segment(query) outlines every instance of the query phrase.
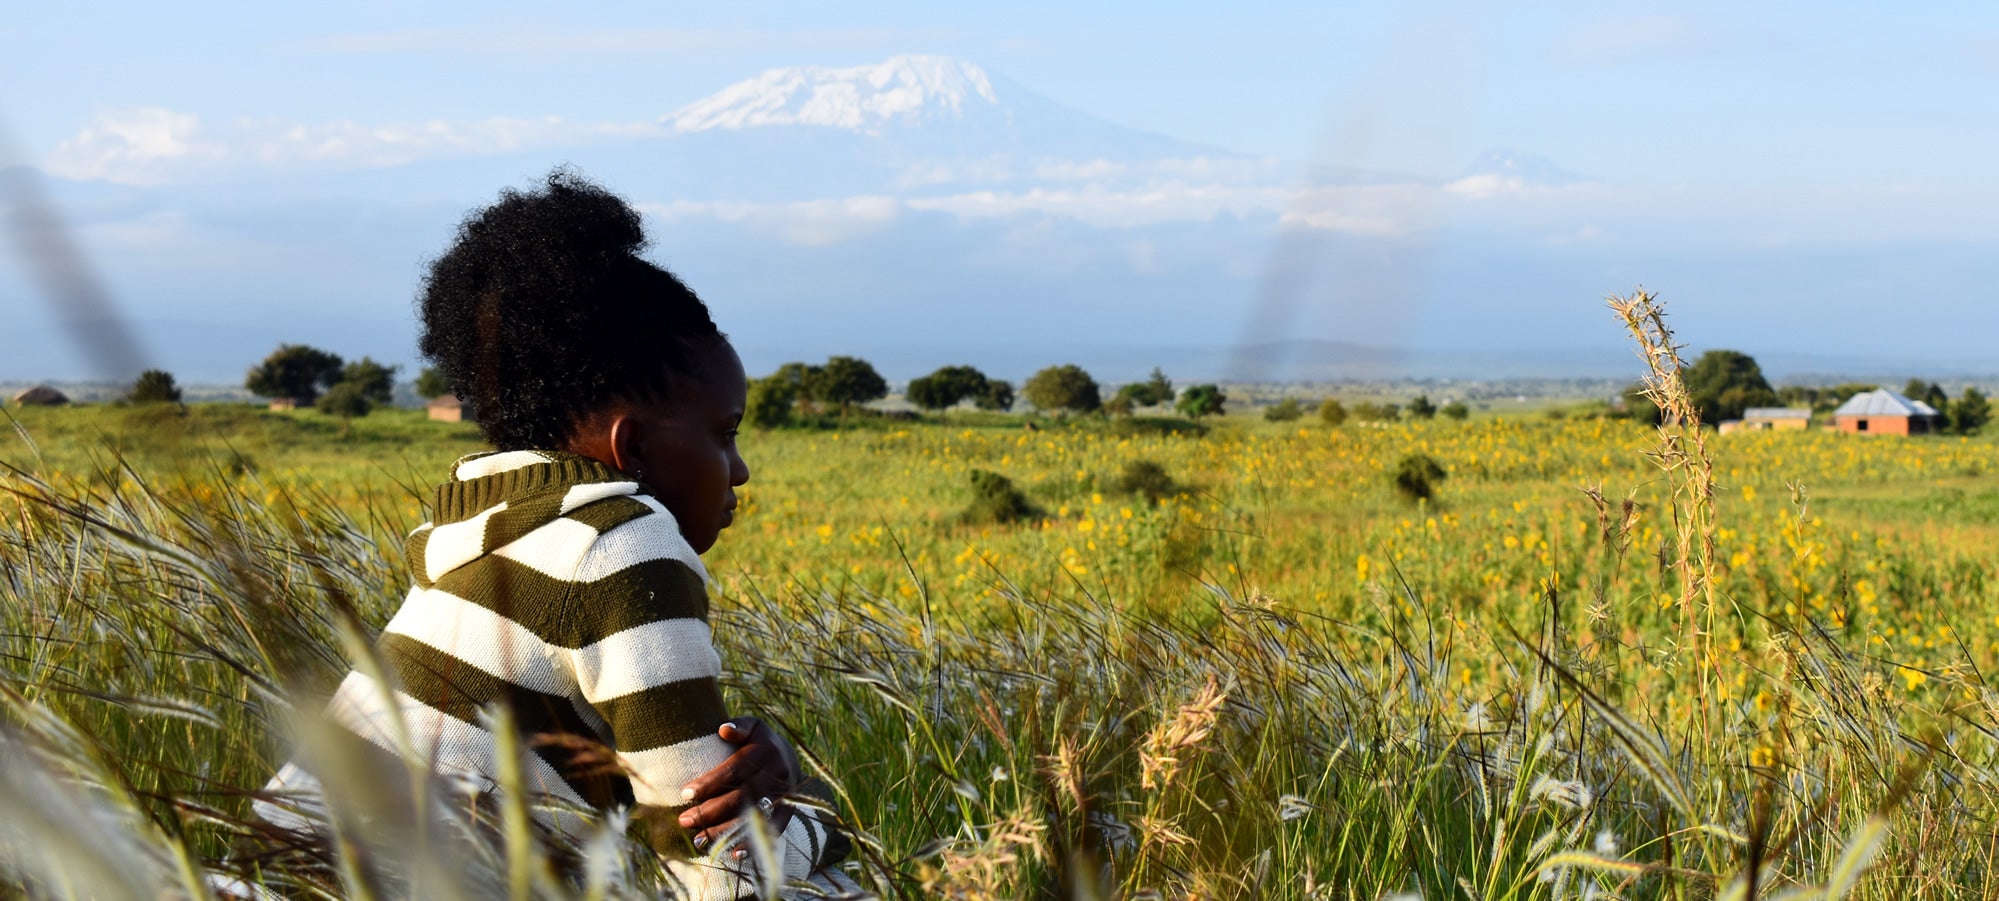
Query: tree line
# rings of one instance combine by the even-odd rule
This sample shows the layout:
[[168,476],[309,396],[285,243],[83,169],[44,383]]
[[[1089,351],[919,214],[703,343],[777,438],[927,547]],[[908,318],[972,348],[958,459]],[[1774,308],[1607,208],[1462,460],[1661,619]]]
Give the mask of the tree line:
[[[1171,403],[1176,411],[1194,418],[1225,413],[1226,397],[1216,384],[1199,384],[1176,393],[1169,379],[1156,367],[1147,381],[1124,385],[1106,401],[1099,382],[1079,365],[1063,364],[1044,368],[1027,379],[1017,392],[1011,381],[992,377],[970,365],[948,365],[908,382],[902,397],[919,408],[936,414],[968,402],[980,410],[998,412],[1011,410],[1019,398],[1048,413],[1128,415],[1138,409]],[[768,428],[788,423],[796,416],[849,411],[855,406],[887,397],[888,384],[865,359],[836,355],[822,364],[786,363],[773,373],[750,383],[747,419],[752,425]]]
[[[349,419],[391,403],[398,366],[384,365],[366,357],[348,363],[338,355],[306,345],[285,343],[246,373],[244,388],[259,396],[311,407]],[[1143,381],[1121,385],[1107,400],[1098,381],[1079,365],[1063,364],[1043,368],[1024,382],[1018,395],[1043,412],[1128,416],[1141,409],[1166,407],[1191,418],[1225,414],[1228,398],[1215,383],[1194,384],[1179,391],[1158,367]],[[836,354],[820,364],[788,363],[750,384],[746,421],[765,428],[786,424],[799,414],[841,413],[888,396],[888,384],[868,360]],[[1748,408],[1781,405],[1828,413],[1855,395],[1880,387],[1865,383],[1773,388],[1752,356],[1736,350],[1708,350],[1681,374],[1704,423],[1741,418]],[[948,365],[908,382],[903,397],[919,409],[938,413],[967,402],[984,411],[1010,411],[1017,401],[1014,385],[967,365]],[[1362,422],[1468,418],[1467,405],[1454,400],[1440,406],[1420,394],[1407,403],[1320,401],[1315,412],[1324,423],[1337,426],[1351,419]],[[1991,420],[1990,399],[1972,386],[1953,399],[1934,381],[1910,379],[1901,393],[1937,410],[1946,431],[1974,435]],[[179,403],[183,394],[170,373],[157,369],[141,372],[126,396],[133,403]],[[1662,418],[1659,410],[1636,385],[1624,394],[1619,415],[1656,424]],[[411,386],[427,400],[452,391],[435,367],[424,367]],[[1294,421],[1306,415],[1306,403],[1287,397],[1263,410],[1268,421]]]

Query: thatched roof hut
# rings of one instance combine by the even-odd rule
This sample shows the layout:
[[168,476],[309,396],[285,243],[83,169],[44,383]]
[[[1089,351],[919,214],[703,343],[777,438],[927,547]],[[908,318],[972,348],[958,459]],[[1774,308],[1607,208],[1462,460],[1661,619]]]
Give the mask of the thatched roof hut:
[[11,400],[17,406],[59,406],[69,403],[69,398],[57,389],[47,385],[37,385],[17,393]]

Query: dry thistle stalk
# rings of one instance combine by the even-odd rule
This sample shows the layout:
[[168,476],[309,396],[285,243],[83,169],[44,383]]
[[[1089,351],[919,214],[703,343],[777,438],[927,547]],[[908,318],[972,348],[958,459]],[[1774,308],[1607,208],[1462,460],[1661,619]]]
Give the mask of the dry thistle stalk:
[[1662,414],[1658,446],[1647,454],[1666,474],[1672,489],[1668,506],[1674,526],[1676,554],[1673,563],[1681,584],[1679,603],[1688,631],[1689,647],[1706,663],[1705,644],[1712,631],[1716,605],[1712,575],[1717,537],[1714,509],[1715,483],[1713,463],[1697,408],[1683,379],[1685,364],[1661,306],[1654,296],[1641,288],[1628,298],[1613,296],[1607,302],[1634,338],[1648,371],[1642,380],[1644,396],[1658,406]]

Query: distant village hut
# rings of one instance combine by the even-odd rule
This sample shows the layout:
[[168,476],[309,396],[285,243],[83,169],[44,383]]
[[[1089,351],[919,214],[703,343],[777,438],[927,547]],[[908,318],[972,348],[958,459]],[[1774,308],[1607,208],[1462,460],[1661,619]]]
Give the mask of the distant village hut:
[[1835,427],[1840,431],[1854,433],[1902,435],[1922,434],[1937,431],[1941,423],[1940,413],[1925,402],[1910,399],[1887,389],[1879,389],[1855,395],[1834,411]]
[[47,385],[36,385],[15,394],[11,401],[17,406],[61,406],[69,403],[69,398],[57,389]]
[[270,399],[268,406],[269,411],[292,411],[304,407],[312,406],[311,401],[300,398],[290,397],[279,397]]
[[452,394],[443,394],[429,401],[426,406],[428,419],[438,421],[449,422],[476,421],[469,404]]
[[1719,422],[1719,430],[1724,434],[1736,431],[1806,430],[1811,420],[1810,408],[1752,407],[1745,410],[1742,419]]

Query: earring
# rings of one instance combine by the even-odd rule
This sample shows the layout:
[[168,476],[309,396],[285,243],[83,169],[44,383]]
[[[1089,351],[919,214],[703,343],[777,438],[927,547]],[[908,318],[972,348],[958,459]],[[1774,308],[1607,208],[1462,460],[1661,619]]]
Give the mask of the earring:
[[644,471],[642,468],[635,468],[633,472],[633,477],[635,481],[643,482],[645,478]]

